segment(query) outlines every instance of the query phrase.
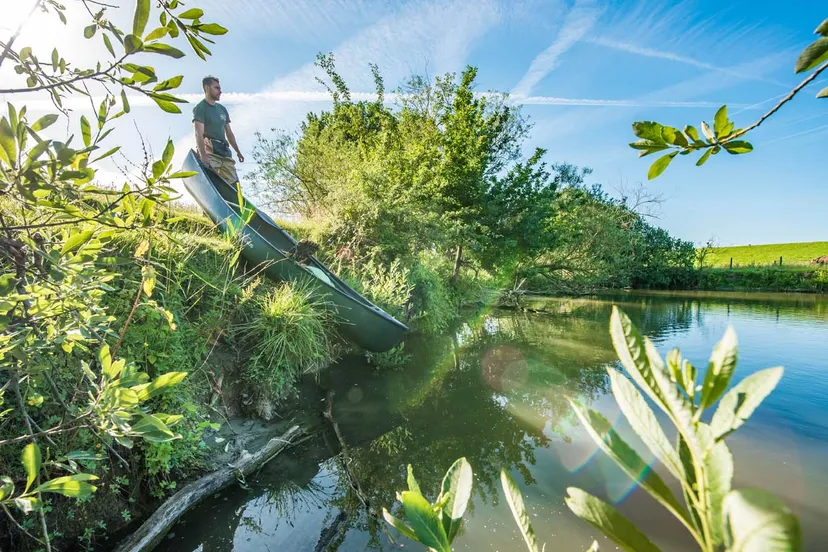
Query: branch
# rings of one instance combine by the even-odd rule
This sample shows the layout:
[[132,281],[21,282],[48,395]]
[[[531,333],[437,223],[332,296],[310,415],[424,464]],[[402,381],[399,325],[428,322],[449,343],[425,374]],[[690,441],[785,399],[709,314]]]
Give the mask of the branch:
[[31,534],[24,528],[18,523],[11,513],[3,503],[0,503],[0,507],[17,528],[27,536],[42,545],[45,543],[39,539]]
[[[12,374],[12,385],[13,391],[17,399],[18,405],[21,410],[29,436],[32,442],[37,445],[36,439],[30,421],[19,387],[19,381],[17,373]],[[47,525],[42,505],[42,493],[38,490],[37,495],[41,506],[38,510],[45,547],[47,552],[51,552],[51,548]],[[40,486],[40,475],[38,471],[36,475],[36,484]]]
[[85,75],[80,75],[65,81],[60,81],[45,85],[30,88],[8,89],[0,89],[0,94],[8,94],[44,91],[71,85],[73,83],[85,80],[96,80],[100,77],[105,76],[111,77],[110,72],[121,64],[127,57],[133,53],[126,53],[118,60],[108,68],[104,70]]
[[825,70],[828,69],[828,62],[825,62],[808,77],[797,86],[777,104],[769,111],[761,117],[758,121],[723,140],[719,143],[726,143],[739,137],[756,128],[777,111],[786,103],[793,99],[796,94],[813,81]]
[[31,9],[26,17],[19,25],[15,32],[6,44],[2,54],[0,57],[0,65],[1,67],[4,60],[5,60],[15,41],[19,36],[23,27],[28,21],[36,10],[41,7],[44,0],[38,0]]
[[0,446],[2,446],[30,440],[42,436],[54,435],[89,427],[85,425],[80,426],[64,427],[60,427],[25,435],[1,441],[0,442]]

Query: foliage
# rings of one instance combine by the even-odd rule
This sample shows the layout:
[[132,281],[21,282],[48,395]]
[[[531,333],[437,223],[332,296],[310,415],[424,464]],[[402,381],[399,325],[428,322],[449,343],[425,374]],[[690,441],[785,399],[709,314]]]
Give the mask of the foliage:
[[828,269],[821,268],[813,270],[802,266],[775,267],[771,266],[763,267],[746,267],[730,269],[726,268],[710,268],[699,273],[696,288],[706,290],[712,290],[798,292],[813,292],[820,293],[828,290]]
[[[808,76],[777,104],[757,121],[744,128],[735,128],[735,123],[729,119],[726,106],[722,106],[715,114],[712,127],[706,121],[701,123],[701,136],[695,127],[687,125],[682,130],[650,121],[634,122],[632,126],[634,134],[640,139],[628,145],[640,151],[639,157],[669,150],[652,164],[648,172],[648,179],[652,180],[662,174],[677,155],[686,155],[699,151],[704,152],[695,164],[700,167],[712,156],[723,150],[734,155],[748,153],[753,150],[752,144],[740,138],[759,126],[828,68],[828,18],[813,32],[821,36],[801,53],[795,65],[795,73],[812,72]],[[828,98],[828,86],[817,93],[817,98]]]
[[[179,371],[153,372],[133,358],[117,358],[136,312],[155,313],[158,323],[176,330],[175,315],[158,301],[158,284],[153,245],[176,221],[165,206],[175,195],[169,181],[188,175],[170,167],[175,148],[169,139],[160,158],[133,165],[138,173],[120,189],[106,189],[95,185],[96,165],[121,149],[106,142],[116,120],[131,111],[127,91],[149,96],[165,112],[181,113],[178,104],[185,102],[169,93],[181,85],[183,76],[161,77],[153,67],[135,62],[142,55],[160,55],[178,59],[186,54],[169,43],[180,36],[201,59],[206,59],[211,35],[223,35],[227,30],[215,23],[202,22],[203,10],[195,8],[184,9],[179,0],[162,0],[155,5],[160,27],[146,32],[153,6],[149,0],[135,0],[131,32],[120,30],[107,15],[117,6],[80,0],[90,23],[82,31],[88,41],[99,36],[112,60],[98,60],[89,68],[75,64],[55,48],[49,53],[16,44],[21,28],[0,44],[0,64],[10,60],[16,74],[0,91],[7,98],[26,93],[48,93],[57,111],[32,121],[25,107],[8,102],[8,113],[0,121],[0,385],[14,397],[13,406],[3,412],[2,445],[28,442],[24,451],[39,450],[38,443],[47,440],[54,448],[52,452],[71,461],[50,464],[50,471],[76,471],[75,452],[63,453],[66,435],[73,435],[71,446],[103,445],[126,469],[130,466],[118,451],[132,448],[134,439],[161,445],[179,437],[170,428],[182,419],[182,414],[155,414],[164,390],[182,381],[186,374]],[[48,138],[62,113],[71,122],[63,100],[78,95],[89,98],[93,116],[80,115],[79,128],[64,139]],[[116,289],[119,276],[134,267],[140,274],[126,318],[113,317],[105,298]],[[53,478],[38,487],[38,493],[70,488],[54,486],[67,482],[89,494],[95,489],[77,474]],[[32,9],[57,16],[66,25],[66,7],[52,0],[37,0]],[[30,503],[40,519],[40,540],[47,551],[52,548],[44,509],[39,501]],[[117,251],[117,243],[126,233],[137,237],[130,252]],[[2,455],[11,454],[13,447],[5,446]],[[18,524],[6,509],[10,522]],[[98,105],[93,98],[104,96]]]
[[[614,368],[607,368],[614,397],[627,422],[646,447],[680,485],[684,501],[680,502],[666,482],[620,436],[602,415],[571,400],[574,412],[593,440],[626,474],[683,524],[702,551],[771,550],[802,550],[798,520],[778,498],[760,489],[731,489],[735,465],[725,440],[743,425],[778,383],[784,370],[779,366],[754,373],[731,387],[738,356],[736,333],[730,327],[713,350],[706,371],[702,374],[674,348],[664,362],[650,340],[639,333],[628,317],[614,306],[610,323],[610,332],[614,348],[629,378]],[[592,524],[623,549],[632,552],[660,550],[639,529],[608,503],[577,488],[569,488],[566,503],[573,513]],[[406,536],[434,550],[450,550],[450,542],[433,522],[444,503],[452,502],[441,493],[434,505],[424,500],[410,475],[409,494],[400,495],[406,515],[414,527],[414,531],[385,512],[387,521]],[[518,488],[504,470],[501,479],[504,493],[529,550],[537,551],[537,543]],[[676,445],[670,443],[650,405],[655,403],[677,431]],[[706,410],[719,403],[708,423],[701,420]],[[597,542],[589,550],[598,550]]]
[[666,289],[685,288],[691,286],[695,278],[694,263],[695,250],[692,243],[672,237],[665,231],[648,223],[646,219],[621,200],[612,199],[597,184],[589,188],[582,185],[579,178],[561,190],[554,202],[554,214],[548,222],[550,233],[555,236],[555,245],[536,257],[534,261],[516,272],[518,276],[527,278],[527,288],[536,291],[577,291],[581,289],[610,288],[645,288]]
[[421,254],[436,254],[453,263],[448,278],[457,281],[461,268],[496,270],[503,258],[530,254],[544,245],[545,236],[542,221],[547,217],[559,174],[544,163],[541,149],[525,160],[520,160],[520,149],[530,125],[518,108],[507,104],[504,94],[474,94],[477,70],[469,66],[459,77],[450,73],[430,81],[415,75],[401,89],[397,106],[384,105],[384,84],[377,68],[372,66],[378,91],[376,101],[352,101],[346,84],[336,72],[332,55],[320,55],[317,65],[326,71],[334,103],[332,111],[308,114],[297,135],[277,130],[271,139],[258,134],[254,157],[260,167],[251,178],[259,184],[257,191],[275,211],[299,215],[318,229],[321,244],[331,250],[331,261],[345,267],[372,261],[388,265],[396,259],[412,270]]

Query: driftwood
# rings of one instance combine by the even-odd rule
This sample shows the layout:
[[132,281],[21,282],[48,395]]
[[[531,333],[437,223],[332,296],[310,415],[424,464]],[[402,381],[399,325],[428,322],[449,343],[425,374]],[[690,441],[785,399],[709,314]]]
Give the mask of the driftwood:
[[290,440],[303,434],[298,426],[293,426],[280,437],[270,439],[265,446],[253,455],[244,450],[235,463],[203,477],[187,485],[169,499],[150,516],[138,530],[119,544],[115,552],[147,552],[154,548],[184,513],[205,498],[210,496],[236,481],[238,475],[246,476],[256,471],[287,447],[295,443]]

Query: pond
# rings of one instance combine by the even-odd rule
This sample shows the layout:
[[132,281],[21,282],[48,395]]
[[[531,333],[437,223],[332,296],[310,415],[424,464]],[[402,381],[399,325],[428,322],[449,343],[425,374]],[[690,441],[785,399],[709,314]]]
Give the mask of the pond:
[[[158,549],[166,551],[423,550],[365,511],[355,485],[373,509],[396,508],[395,492],[406,489],[406,466],[411,463],[423,492],[433,501],[445,471],[458,457],[465,456],[474,470],[474,491],[454,550],[517,551],[525,549],[499,485],[499,469],[506,467],[520,486],[539,541],[550,551],[585,550],[595,538],[604,550],[617,550],[615,545],[569,512],[563,501],[567,487],[578,486],[613,503],[665,551],[696,550],[683,528],[642,492],[594,446],[570,410],[565,397],[572,396],[602,412],[660,473],[665,473],[632,435],[611,397],[605,369],[617,361],[607,332],[612,303],[618,304],[664,355],[675,346],[698,367],[705,366],[713,346],[731,323],[738,334],[740,355],[735,381],[765,367],[785,366],[783,379],[748,423],[728,441],[736,460],[734,487],[759,486],[778,494],[800,518],[807,550],[824,550],[828,544],[828,376],[828,297],[769,294],[670,294],[634,292],[581,299],[543,299],[534,303],[543,313],[491,310],[475,313],[441,337],[410,341],[411,362],[402,369],[377,370],[358,358],[343,359],[337,366],[302,382],[303,401],[319,421],[316,436],[277,458],[243,487],[236,486],[207,501],[183,519]],[[339,438],[322,415],[330,391]]]

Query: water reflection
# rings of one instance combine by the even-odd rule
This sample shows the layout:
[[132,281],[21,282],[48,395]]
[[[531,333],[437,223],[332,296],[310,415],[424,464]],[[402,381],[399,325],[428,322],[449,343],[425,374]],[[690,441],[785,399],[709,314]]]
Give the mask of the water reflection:
[[[828,538],[819,520],[828,513],[821,500],[828,488],[819,457],[827,452],[828,425],[825,421],[828,385],[820,346],[828,337],[828,303],[815,297],[707,295],[623,294],[593,298],[537,301],[531,306],[542,313],[503,311],[477,313],[444,337],[409,342],[414,361],[402,370],[378,371],[357,358],[346,359],[316,380],[304,381],[302,393],[319,430],[315,437],[269,464],[245,489],[235,486],[187,517],[160,550],[392,550],[405,540],[374,515],[384,506],[393,510],[395,493],[406,488],[406,464],[413,464],[421,488],[433,499],[446,469],[458,457],[465,456],[474,468],[474,494],[456,550],[520,550],[521,542],[500,494],[498,478],[501,467],[507,467],[520,483],[541,541],[559,549],[580,549],[598,535],[570,514],[562,504],[566,486],[577,485],[619,503],[619,508],[648,531],[665,550],[691,550],[680,529],[636,490],[631,482],[595,448],[575,422],[565,398],[573,396],[600,409],[626,438],[629,433],[608,393],[605,367],[616,360],[606,328],[612,304],[618,304],[661,349],[676,345],[698,365],[703,365],[728,322],[739,332],[742,353],[737,378],[770,365],[786,364],[786,375],[778,390],[757,413],[758,424],[748,423],[743,438],[732,445],[737,462],[737,485],[758,484],[777,492],[801,515],[809,548],[817,550]],[[331,392],[338,437],[322,414]],[[768,442],[785,443],[784,448],[768,452]]]

